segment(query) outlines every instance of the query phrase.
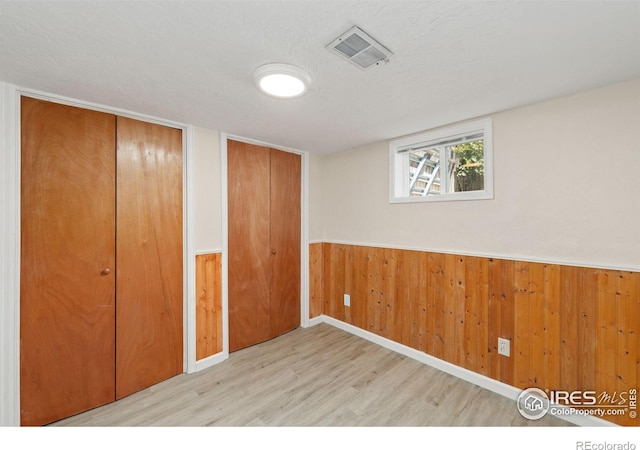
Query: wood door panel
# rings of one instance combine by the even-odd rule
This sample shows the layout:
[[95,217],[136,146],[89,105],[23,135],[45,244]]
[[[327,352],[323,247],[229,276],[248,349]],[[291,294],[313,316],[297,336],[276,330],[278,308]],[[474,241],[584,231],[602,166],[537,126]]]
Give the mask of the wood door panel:
[[117,117],[117,249],[116,294],[117,300],[116,323],[116,398],[120,398],[183,372],[183,278],[182,135],[181,130],[125,118]]
[[[115,116],[64,105],[23,97],[21,103],[21,260],[20,349],[21,421],[22,425],[39,425],[48,423],[114,400],[114,345],[115,189]],[[111,273],[101,273],[108,268]]]
[[270,215],[271,225],[271,260],[270,264],[271,278],[269,317],[271,326],[270,336],[274,337],[297,328],[300,324],[300,309],[301,207],[301,157],[297,154],[271,149],[271,211]]
[[269,235],[270,193],[270,153],[268,148],[229,140],[227,152],[228,172],[228,265],[229,351],[234,351],[269,339],[270,334],[269,313],[269,260],[270,248]]

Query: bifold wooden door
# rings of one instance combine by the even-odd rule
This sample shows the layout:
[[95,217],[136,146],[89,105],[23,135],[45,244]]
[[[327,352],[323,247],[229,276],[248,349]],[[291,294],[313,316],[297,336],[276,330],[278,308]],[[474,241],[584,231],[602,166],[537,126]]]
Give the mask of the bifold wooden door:
[[251,144],[229,140],[227,148],[228,178],[228,262],[229,350],[234,351],[262,342],[294,329],[300,325],[300,301],[301,159],[300,155]]
[[115,390],[115,162],[115,118],[111,115],[23,97],[21,104],[21,256],[20,351],[21,419],[22,425],[39,425],[53,421],[114,400]]
[[46,424],[112,401],[182,372],[182,285],[182,150],[181,131],[100,112],[24,97],[21,102],[21,232],[20,383],[21,424],[26,425]]
[[183,372],[183,228],[182,135],[181,130],[126,118],[118,117],[117,136],[117,202],[116,227],[117,233],[116,258],[116,398],[118,399]]
[[272,338],[292,330],[300,326],[301,228],[301,157],[297,154],[271,149],[270,154],[271,159],[270,232],[270,274],[269,319]]

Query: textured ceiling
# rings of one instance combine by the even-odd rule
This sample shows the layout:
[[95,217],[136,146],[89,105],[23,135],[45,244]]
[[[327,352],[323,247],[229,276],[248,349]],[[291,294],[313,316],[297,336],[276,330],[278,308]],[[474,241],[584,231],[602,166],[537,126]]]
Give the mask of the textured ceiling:
[[[338,151],[529,103],[640,77],[640,1],[561,1],[264,1],[134,2],[18,2],[0,1],[0,79],[21,86],[309,151],[322,153]],[[301,98],[289,100],[267,98],[253,85],[252,70],[268,62],[287,62],[302,67],[312,75],[311,91]],[[358,25],[395,53],[390,63],[364,71],[328,52],[325,46],[353,25]]]

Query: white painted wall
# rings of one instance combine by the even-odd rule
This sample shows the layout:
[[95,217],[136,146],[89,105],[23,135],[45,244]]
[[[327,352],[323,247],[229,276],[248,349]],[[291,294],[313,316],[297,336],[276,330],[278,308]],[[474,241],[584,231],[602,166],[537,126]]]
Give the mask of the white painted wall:
[[579,265],[640,270],[640,144],[637,133],[640,128],[640,79],[490,115],[493,120],[494,158],[494,199],[486,200],[405,204],[390,204],[388,200],[389,172],[388,142],[381,142],[314,160],[313,173],[322,170],[321,176],[312,177],[311,191],[322,190],[322,213],[312,215],[312,240],[419,249],[451,253],[498,256],[513,259],[555,262]]
[[222,247],[222,209],[220,151],[220,132],[201,128],[195,128],[194,133],[195,168],[195,253],[219,252]]
[[324,166],[325,156],[316,154],[309,154],[309,240],[311,243],[323,241],[323,194],[324,190],[323,186],[324,180]]

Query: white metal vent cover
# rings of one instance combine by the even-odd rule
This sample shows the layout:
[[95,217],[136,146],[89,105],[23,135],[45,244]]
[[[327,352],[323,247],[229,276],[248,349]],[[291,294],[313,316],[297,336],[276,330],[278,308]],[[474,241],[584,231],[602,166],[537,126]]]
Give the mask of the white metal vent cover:
[[366,69],[378,65],[382,62],[388,62],[393,53],[358,27],[355,26],[330,43],[326,48],[337,55],[363,69]]

